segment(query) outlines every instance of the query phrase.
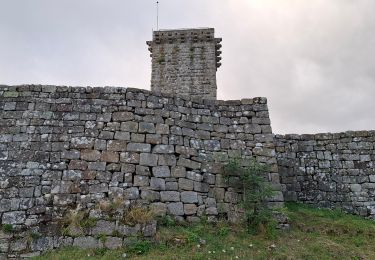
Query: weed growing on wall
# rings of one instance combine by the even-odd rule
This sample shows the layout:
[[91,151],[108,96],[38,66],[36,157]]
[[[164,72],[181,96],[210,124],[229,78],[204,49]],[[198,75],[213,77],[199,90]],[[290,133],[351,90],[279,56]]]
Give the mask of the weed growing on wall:
[[267,203],[267,199],[273,195],[273,191],[267,179],[268,167],[253,160],[249,162],[238,159],[232,159],[223,168],[223,174],[228,181],[232,177],[237,177],[238,179],[235,184],[242,192],[242,199],[240,204],[244,211],[244,220],[249,232],[258,232],[266,226],[266,225],[271,223],[272,216],[271,215],[271,211],[268,207]]
[[153,211],[146,207],[136,204],[129,206],[124,215],[123,222],[123,223],[130,226],[134,226],[137,224],[146,224],[151,222],[155,218],[154,213]]
[[2,227],[2,231],[5,233],[9,233],[13,232],[13,226],[10,224],[3,224]]

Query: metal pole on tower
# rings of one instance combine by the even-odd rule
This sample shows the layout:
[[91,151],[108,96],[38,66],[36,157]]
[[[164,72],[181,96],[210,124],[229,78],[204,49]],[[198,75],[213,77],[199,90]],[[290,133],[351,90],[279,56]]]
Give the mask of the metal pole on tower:
[[157,18],[157,32],[159,29],[159,1],[157,1],[156,4]]

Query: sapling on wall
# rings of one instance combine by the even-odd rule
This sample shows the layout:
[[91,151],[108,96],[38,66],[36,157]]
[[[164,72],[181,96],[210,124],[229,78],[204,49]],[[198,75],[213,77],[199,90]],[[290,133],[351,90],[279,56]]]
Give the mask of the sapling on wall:
[[261,226],[263,226],[270,222],[271,218],[271,211],[267,204],[267,199],[273,195],[273,190],[267,179],[267,175],[269,168],[268,166],[260,163],[253,159],[248,162],[237,158],[229,161],[223,168],[223,174],[228,181],[230,177],[236,177],[239,179],[234,183],[242,192],[242,197],[240,205],[244,211],[243,217],[249,232],[257,232]]

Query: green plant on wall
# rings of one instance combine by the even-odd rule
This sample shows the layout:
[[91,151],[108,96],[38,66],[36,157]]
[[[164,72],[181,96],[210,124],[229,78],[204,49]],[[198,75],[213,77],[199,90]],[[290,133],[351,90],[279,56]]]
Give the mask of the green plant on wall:
[[164,56],[160,57],[159,57],[157,61],[159,64],[166,62],[165,61],[165,60]]
[[13,226],[10,224],[3,224],[2,227],[2,231],[5,233],[9,233],[13,232]]
[[270,223],[272,218],[271,211],[267,204],[267,199],[273,195],[273,191],[272,188],[267,180],[267,173],[269,169],[267,165],[261,164],[254,160],[250,160],[250,162],[238,159],[233,159],[223,166],[223,174],[228,181],[232,177],[236,177],[239,179],[234,183],[242,192],[242,199],[240,205],[244,211],[244,220],[249,232],[258,232],[263,227]]

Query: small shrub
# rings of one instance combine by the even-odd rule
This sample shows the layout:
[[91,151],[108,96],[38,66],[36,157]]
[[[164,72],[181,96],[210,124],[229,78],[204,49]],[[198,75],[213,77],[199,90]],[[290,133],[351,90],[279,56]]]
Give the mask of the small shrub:
[[138,205],[132,205],[125,213],[123,219],[123,223],[127,225],[134,226],[137,224],[146,224],[150,222],[154,219],[154,212],[151,210],[145,207]]
[[13,232],[13,226],[10,224],[3,224],[2,227],[3,232],[5,233],[9,233]]
[[107,235],[105,234],[99,234],[95,237],[98,239],[103,243],[105,243],[107,240]]
[[224,175],[228,181],[230,177],[236,177],[239,179],[234,183],[242,192],[242,196],[241,206],[244,211],[244,220],[249,232],[253,232],[258,233],[260,228],[268,223],[272,217],[271,211],[268,207],[267,202],[268,198],[273,195],[273,191],[265,175],[269,169],[266,165],[261,164],[254,160],[248,162],[240,161],[239,159],[235,159],[228,162],[224,167],[223,175]]

